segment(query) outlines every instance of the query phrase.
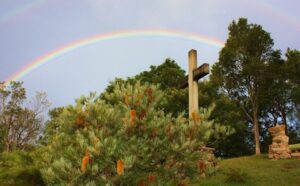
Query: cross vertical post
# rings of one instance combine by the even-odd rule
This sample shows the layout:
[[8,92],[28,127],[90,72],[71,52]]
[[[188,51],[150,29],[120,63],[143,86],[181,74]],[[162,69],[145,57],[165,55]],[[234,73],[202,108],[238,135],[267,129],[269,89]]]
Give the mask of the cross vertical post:
[[195,81],[194,78],[194,70],[198,69],[197,68],[197,51],[193,49],[189,51],[188,56],[189,64],[188,75],[188,79],[189,97],[189,115],[190,119],[192,117],[192,113],[198,113],[199,106],[198,99],[198,81]]
[[[188,87],[189,95],[189,118],[193,118],[193,113],[197,114],[199,110],[198,93],[198,80],[204,77],[209,74],[209,64],[205,63],[204,62],[201,66],[197,67],[197,51],[193,49],[189,51],[188,56],[188,74],[182,81],[178,86],[179,88],[184,89]],[[195,114],[194,117],[196,116]]]

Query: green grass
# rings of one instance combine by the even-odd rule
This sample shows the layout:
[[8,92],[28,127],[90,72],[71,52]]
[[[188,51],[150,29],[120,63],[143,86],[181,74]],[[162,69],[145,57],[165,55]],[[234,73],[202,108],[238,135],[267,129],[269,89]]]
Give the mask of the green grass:
[[[239,186],[251,186],[255,185],[262,186],[298,186],[300,182],[300,160],[294,159],[272,160],[268,159],[266,154],[261,156],[251,156],[235,158],[220,161],[220,170],[213,176],[206,178],[202,178],[197,180],[193,180],[189,185],[212,186],[224,186],[228,185]],[[44,185],[44,184],[38,169],[33,165],[32,160],[26,153],[16,152],[18,153],[4,154],[0,157],[0,185],[18,185],[22,186],[31,185]]]
[[214,186],[221,185],[244,185],[242,186],[252,185],[267,186],[265,185],[276,186],[299,186],[300,180],[300,160],[294,159],[272,160],[268,159],[266,155],[260,156],[251,156],[235,158],[220,161],[220,169],[217,174],[211,177],[194,181],[194,185],[205,185]]

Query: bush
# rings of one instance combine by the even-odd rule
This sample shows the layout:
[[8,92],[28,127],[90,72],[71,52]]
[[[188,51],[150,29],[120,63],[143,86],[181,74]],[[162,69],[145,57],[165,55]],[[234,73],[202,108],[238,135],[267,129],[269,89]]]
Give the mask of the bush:
[[293,145],[289,145],[290,150],[293,151],[300,151],[300,144],[291,144]]
[[17,185],[24,186],[29,186],[33,185],[40,186],[44,185],[39,169],[34,165],[33,160],[27,152],[17,151],[9,153],[2,153],[0,159],[0,185],[10,185],[19,186]]
[[[100,185],[109,184],[118,185],[123,184],[128,185],[147,184],[178,183],[183,180],[204,174],[208,175],[215,172],[215,167],[205,165],[209,162],[216,166],[216,161],[211,159],[206,152],[200,152],[199,147],[204,145],[211,135],[215,135],[214,131],[226,131],[224,127],[207,120],[211,111],[203,109],[200,113],[194,113],[193,119],[189,121],[181,116],[174,118],[170,114],[166,115],[163,111],[155,109],[163,101],[162,92],[152,85],[136,85],[124,84],[117,85],[113,92],[104,95],[105,99],[114,104],[107,104],[94,94],[78,99],[76,105],[63,108],[61,114],[51,120],[47,138],[48,144],[41,152],[40,162],[43,166],[42,173],[47,184],[78,185]],[[204,165],[200,168],[199,161]]]

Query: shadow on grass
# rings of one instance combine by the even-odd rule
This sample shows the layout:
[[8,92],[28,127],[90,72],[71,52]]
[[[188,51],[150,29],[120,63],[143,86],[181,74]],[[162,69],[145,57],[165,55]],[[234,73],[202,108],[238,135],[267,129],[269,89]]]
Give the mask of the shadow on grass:
[[240,169],[236,169],[230,168],[227,173],[226,171],[225,173],[224,173],[226,177],[225,180],[226,183],[246,183],[249,178],[249,175],[245,172]]

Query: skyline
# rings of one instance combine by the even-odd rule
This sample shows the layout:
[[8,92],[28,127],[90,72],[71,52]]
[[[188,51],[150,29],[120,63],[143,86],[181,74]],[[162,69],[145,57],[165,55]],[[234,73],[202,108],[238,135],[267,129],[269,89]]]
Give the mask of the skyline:
[[188,33],[181,32],[168,30],[153,30],[147,30],[131,30],[98,35],[76,41],[60,48],[50,52],[38,58],[21,69],[5,80],[5,85],[8,85],[10,81],[17,81],[28,74],[32,72],[36,69],[57,58],[66,54],[87,46],[95,44],[99,42],[107,41],[116,39],[136,37],[162,37],[179,38],[189,40],[206,44],[214,47],[221,48],[224,46],[224,41],[217,40],[216,38],[210,38],[205,36]]

